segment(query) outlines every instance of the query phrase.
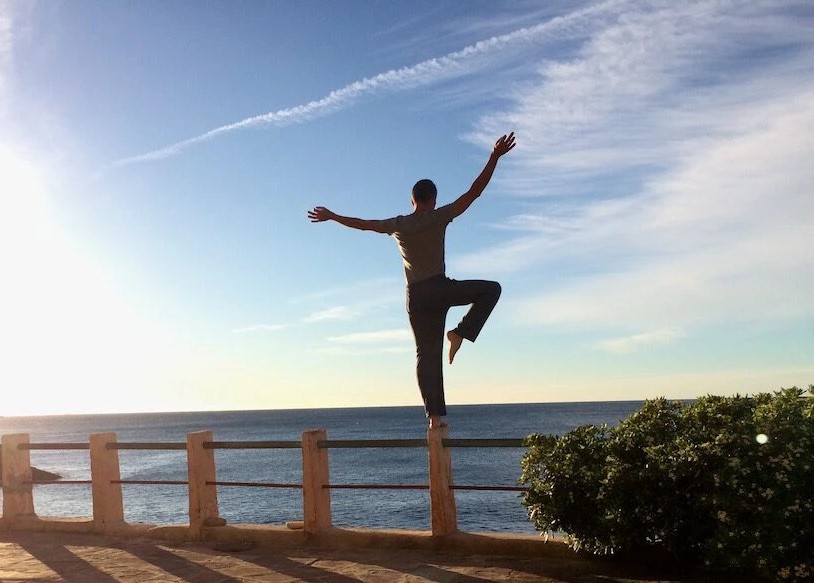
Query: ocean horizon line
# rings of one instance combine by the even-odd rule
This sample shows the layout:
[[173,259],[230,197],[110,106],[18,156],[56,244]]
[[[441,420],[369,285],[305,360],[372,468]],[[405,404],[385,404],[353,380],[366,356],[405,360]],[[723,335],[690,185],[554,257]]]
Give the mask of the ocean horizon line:
[[[0,419],[37,419],[73,417],[73,418],[102,416],[159,415],[235,414],[242,413],[280,412],[333,411],[414,409],[423,410],[422,404],[412,405],[380,405],[364,406],[358,405],[346,406],[310,407],[252,408],[244,409],[194,409],[125,411],[52,413],[11,415],[0,415]],[[596,400],[505,402],[495,403],[471,403],[447,404],[447,410],[462,409],[476,407],[506,407],[527,405],[531,406],[552,405],[565,405],[582,404],[580,405],[623,403],[644,403],[647,399],[600,399]],[[671,401],[692,401],[692,399],[667,399]]]

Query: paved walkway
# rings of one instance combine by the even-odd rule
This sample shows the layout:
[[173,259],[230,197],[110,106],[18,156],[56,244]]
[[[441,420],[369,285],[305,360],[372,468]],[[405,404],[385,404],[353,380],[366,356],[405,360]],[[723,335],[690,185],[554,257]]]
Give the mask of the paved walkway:
[[271,582],[403,582],[470,583],[488,581],[562,583],[630,583],[679,582],[643,576],[614,564],[570,558],[540,559],[459,555],[429,551],[401,550],[330,550],[308,547],[280,549],[261,548],[229,549],[198,543],[170,544],[148,539],[127,539],[75,534],[12,533],[0,532],[0,581],[4,583],[22,582],[133,583],[183,582],[194,583]]

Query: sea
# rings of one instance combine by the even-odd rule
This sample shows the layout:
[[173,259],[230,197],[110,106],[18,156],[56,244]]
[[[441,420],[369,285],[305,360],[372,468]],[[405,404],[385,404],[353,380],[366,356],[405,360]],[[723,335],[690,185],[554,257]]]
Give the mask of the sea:
[[[426,422],[422,407],[377,407],[250,411],[143,413],[22,417],[0,417],[0,434],[28,433],[32,443],[76,442],[87,443],[91,433],[115,432],[119,442],[185,442],[187,432],[211,430],[216,441],[267,440],[299,440],[303,430],[325,428],[329,439],[426,439]],[[447,406],[451,438],[521,438],[533,433],[561,435],[583,424],[615,424],[641,407],[642,401],[608,401],[600,402],[471,405]],[[333,524],[346,527],[430,530],[429,493],[425,490],[333,489],[331,495]],[[328,452],[331,484],[428,484],[428,465],[426,448],[393,448],[333,449]],[[231,524],[281,524],[302,519],[302,495],[300,489],[218,486],[219,513]],[[459,529],[469,532],[534,533],[518,492],[455,490]],[[217,481],[280,483],[302,483],[300,449],[251,449],[247,450],[215,450]],[[453,448],[452,453],[453,480],[456,485],[518,486],[524,448]],[[188,495],[184,485],[148,485],[123,484],[125,519],[130,523],[183,524],[188,522]],[[187,480],[186,451],[119,451],[122,480]],[[43,517],[92,517],[91,487],[87,484],[38,484],[34,486],[35,513]],[[90,480],[90,464],[88,450],[31,450],[31,465],[60,475],[66,480]]]

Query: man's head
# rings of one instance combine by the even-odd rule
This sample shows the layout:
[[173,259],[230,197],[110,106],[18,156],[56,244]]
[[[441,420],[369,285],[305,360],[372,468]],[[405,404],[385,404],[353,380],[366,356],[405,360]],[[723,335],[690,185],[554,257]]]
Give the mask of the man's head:
[[435,205],[437,194],[437,189],[435,184],[429,179],[421,179],[413,185],[412,194],[412,199],[414,206],[429,206],[434,207]]

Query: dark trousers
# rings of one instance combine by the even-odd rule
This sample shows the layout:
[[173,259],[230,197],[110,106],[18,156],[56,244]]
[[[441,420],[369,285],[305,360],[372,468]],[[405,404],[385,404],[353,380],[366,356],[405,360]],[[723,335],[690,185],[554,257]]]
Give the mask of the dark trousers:
[[458,281],[439,275],[407,286],[407,309],[410,323],[415,337],[417,360],[416,366],[418,383],[427,415],[446,415],[443,380],[442,363],[445,334],[445,322],[448,310],[453,306],[472,305],[454,331],[467,340],[474,342],[499,299],[501,288],[498,282],[483,280],[468,280]]

